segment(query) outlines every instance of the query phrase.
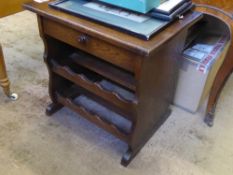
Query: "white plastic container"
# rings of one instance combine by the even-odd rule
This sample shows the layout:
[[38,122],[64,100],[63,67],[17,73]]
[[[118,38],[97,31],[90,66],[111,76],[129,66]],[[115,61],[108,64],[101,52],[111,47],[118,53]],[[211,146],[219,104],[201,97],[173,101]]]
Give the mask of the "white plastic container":
[[204,101],[208,96],[212,86],[213,82],[218,71],[223,62],[230,44],[229,43],[223,43],[222,47],[215,56],[217,56],[207,65],[206,65],[205,69],[202,69],[200,62],[196,61],[193,61],[193,60],[189,58],[183,57],[183,62],[181,66],[179,72],[179,76],[176,91],[173,103],[177,106],[182,108],[189,112],[194,113],[198,110],[199,107]]

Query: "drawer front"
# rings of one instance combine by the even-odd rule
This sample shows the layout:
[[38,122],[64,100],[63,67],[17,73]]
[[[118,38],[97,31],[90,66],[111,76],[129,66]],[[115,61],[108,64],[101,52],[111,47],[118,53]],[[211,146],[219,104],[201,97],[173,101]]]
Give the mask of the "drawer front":
[[137,56],[133,53],[127,50],[118,47],[106,42],[99,39],[73,29],[66,26],[53,21],[52,20],[44,19],[43,22],[43,27],[44,33],[50,36],[62,41],[66,43],[82,50],[98,57],[104,60],[122,68],[131,72],[134,72],[134,67],[136,60],[135,60]]

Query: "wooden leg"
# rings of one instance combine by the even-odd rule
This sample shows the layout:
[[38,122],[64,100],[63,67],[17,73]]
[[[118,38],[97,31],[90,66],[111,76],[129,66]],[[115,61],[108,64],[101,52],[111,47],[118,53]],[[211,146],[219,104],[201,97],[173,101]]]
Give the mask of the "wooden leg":
[[152,129],[144,138],[138,146],[128,145],[128,149],[127,150],[123,155],[122,159],[121,160],[121,165],[125,166],[126,168],[128,165],[133,159],[140,151],[147,142],[153,135],[156,131],[165,121],[171,113],[171,109],[169,108],[168,107],[167,111],[160,120],[160,121],[157,122]]
[[145,143],[143,143],[139,146],[136,148],[132,149],[131,145],[130,147],[129,145],[127,150],[123,155],[123,156],[121,160],[121,165],[124,165],[122,166],[127,167],[129,164],[133,159],[140,151],[143,146],[144,146],[147,141],[146,139],[144,142]]
[[212,127],[214,124],[214,119],[215,113],[216,105],[213,105],[211,110],[209,111],[208,112],[205,117],[204,120],[205,123],[210,127]]
[[133,152],[133,150],[129,147],[128,149],[123,156],[121,160],[121,165],[125,166],[126,168],[128,165],[135,156],[136,156],[137,152]]
[[46,114],[47,116],[51,116],[52,115],[63,107],[61,104],[52,103],[48,105],[46,109]]
[[52,115],[63,107],[64,106],[57,102],[57,100],[56,93],[59,88],[59,87],[63,88],[62,84],[65,84],[62,78],[57,75],[53,74],[49,68],[49,94],[52,101],[52,103],[47,106],[46,110],[46,114],[47,116],[51,116]]
[[204,121],[208,126],[213,126],[215,113],[215,109],[217,104],[218,99],[225,84],[227,80],[231,74],[233,70],[233,50],[231,47],[230,50],[226,58],[216,76],[212,87],[210,93],[207,106],[206,115]]
[[11,95],[10,92],[10,83],[7,76],[5,63],[3,54],[1,46],[0,47],[0,84],[2,87],[5,94],[9,97]]

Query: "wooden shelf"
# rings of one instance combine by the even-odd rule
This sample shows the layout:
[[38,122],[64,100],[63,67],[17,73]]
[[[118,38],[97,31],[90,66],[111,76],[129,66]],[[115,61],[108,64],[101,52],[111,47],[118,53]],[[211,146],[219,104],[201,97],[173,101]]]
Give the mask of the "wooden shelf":
[[129,141],[129,139],[130,129],[125,129],[120,126],[116,126],[118,125],[112,123],[108,120],[101,116],[93,112],[81,105],[76,103],[75,102],[73,99],[69,98],[63,96],[58,93],[56,93],[57,98],[58,102],[67,107],[78,113],[83,117],[99,126],[100,127],[114,135],[120,139],[125,141],[127,144]]
[[89,91],[94,94],[102,97],[102,98],[110,103],[112,103],[118,107],[126,111],[127,111],[130,109],[132,111],[134,111],[135,107],[137,104],[138,103],[136,97],[132,100],[132,101],[123,96],[116,92],[107,90],[106,88],[102,88],[104,87],[97,81],[95,82],[89,79],[85,74],[79,73],[74,72],[71,68],[65,65],[60,65],[56,62],[53,60],[51,61],[52,65],[52,70],[57,74],[69,80],[83,88],[88,90]]
[[101,75],[118,83],[133,91],[136,91],[136,83],[134,78],[132,74],[120,68],[118,68],[109,63],[106,62],[88,54],[86,54],[82,52],[77,52],[73,54],[72,53],[71,57],[74,61],[76,63],[93,71]]

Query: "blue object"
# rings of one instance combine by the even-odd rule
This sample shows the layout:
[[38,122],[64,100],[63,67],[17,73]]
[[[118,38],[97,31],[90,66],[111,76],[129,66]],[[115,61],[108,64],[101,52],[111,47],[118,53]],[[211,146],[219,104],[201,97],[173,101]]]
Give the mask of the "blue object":
[[52,1],[49,5],[60,10],[76,15],[90,19],[101,23],[127,33],[140,38],[147,40],[152,36],[158,32],[163,28],[169,24],[169,22],[156,19],[150,17],[145,15],[126,11],[108,6],[103,6],[102,4],[95,1],[79,0],[61,0],[57,1]]
[[165,1],[163,0],[99,0],[99,1],[114,5],[120,7],[131,10],[142,13],[146,13],[151,10],[155,7],[159,6],[161,1]]

